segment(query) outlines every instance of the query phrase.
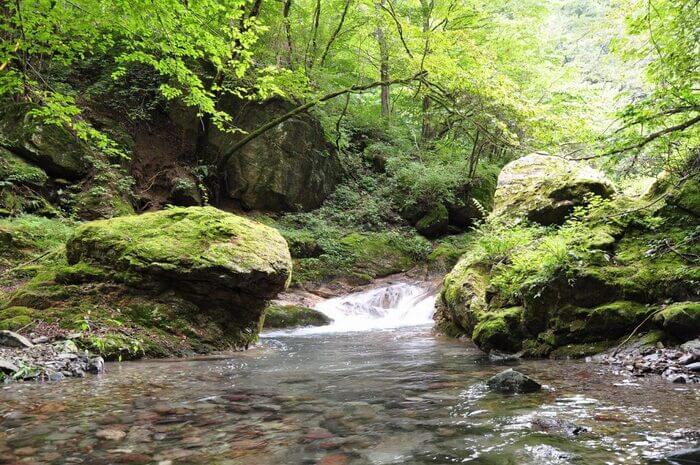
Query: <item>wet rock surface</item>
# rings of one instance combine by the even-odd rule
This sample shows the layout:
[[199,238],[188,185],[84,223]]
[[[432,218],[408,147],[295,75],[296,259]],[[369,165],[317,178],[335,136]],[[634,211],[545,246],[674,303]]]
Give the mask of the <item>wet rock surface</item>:
[[[0,342],[0,377],[4,380],[25,380],[60,381],[67,377],[83,377],[90,373],[96,374],[104,372],[104,361],[101,357],[92,355],[85,351],[79,349],[71,339],[57,339],[44,336],[37,336],[30,342],[27,338],[13,333],[14,337],[5,336]],[[27,345],[18,346],[15,342],[17,337],[24,341]],[[8,330],[2,333],[10,333]]]
[[696,339],[676,348],[645,347],[639,348],[631,348],[623,350],[618,353],[609,353],[596,356],[591,359],[613,366],[618,370],[630,373],[636,377],[642,377],[650,375],[660,375],[669,382],[679,384],[700,383],[700,340]]
[[487,386],[493,391],[503,393],[529,393],[538,391],[542,388],[541,384],[524,374],[512,369],[508,369],[490,378],[487,382]]

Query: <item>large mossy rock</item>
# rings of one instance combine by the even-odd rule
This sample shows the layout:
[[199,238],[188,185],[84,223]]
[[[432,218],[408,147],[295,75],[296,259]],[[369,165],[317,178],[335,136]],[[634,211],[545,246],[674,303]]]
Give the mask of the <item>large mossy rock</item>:
[[236,301],[241,295],[268,300],[288,285],[291,273],[291,260],[286,242],[276,230],[258,223],[209,207],[191,207],[187,208],[173,208],[157,212],[91,222],[80,226],[67,244],[66,250],[69,264],[83,262],[127,273],[146,281],[151,280],[169,285],[193,299],[205,301]]
[[586,203],[589,195],[608,197],[614,193],[614,186],[603,173],[583,164],[547,154],[534,153],[511,162],[504,167],[499,176],[494,201],[494,207],[491,218],[506,218],[511,221],[526,219],[545,225],[562,224],[575,207]]
[[[225,168],[228,195],[245,209],[271,211],[306,211],[319,207],[329,194],[333,192],[341,177],[341,165],[333,147],[326,140],[320,122],[310,114],[303,113],[281,123],[238,150],[229,160]],[[222,102],[222,108],[235,115],[234,125],[246,131],[251,131],[294,108],[293,103],[280,99],[272,99],[262,103],[243,102],[233,99]],[[218,159],[245,135],[240,133],[225,133],[212,126],[206,136],[205,151],[210,158]]]
[[[523,351],[526,356],[582,356],[604,350],[616,344],[633,331],[661,331],[668,342],[677,343],[698,336],[700,329],[698,306],[700,299],[700,270],[695,257],[700,256],[700,242],[696,239],[700,222],[686,202],[678,202],[695,188],[682,185],[656,200],[618,195],[560,226],[543,227],[521,216],[529,210],[517,205],[500,210],[502,217],[492,216],[476,235],[460,260],[445,278],[435,317],[438,329],[449,335],[469,337],[484,350]],[[505,200],[506,194],[500,188],[495,197]],[[538,170],[543,167],[537,155],[534,160]],[[547,171],[543,169],[538,176],[547,177]]]
[[[44,244],[41,250],[53,250],[47,258],[20,272],[26,279],[4,294],[0,292],[0,326],[10,329],[19,328],[40,333],[47,328],[68,333],[84,333],[78,340],[80,345],[109,359],[182,355],[245,347],[256,340],[268,301],[289,284],[292,266],[287,244],[277,231],[264,225],[209,207],[188,207],[84,223],[52,239],[40,236],[53,229],[48,219],[41,221],[30,236],[34,242]],[[18,250],[24,241],[12,233],[10,250]],[[17,224],[21,219],[9,219],[3,223]]]
[[40,167],[51,176],[73,180],[80,179],[88,173],[89,165],[88,161],[90,152],[89,147],[61,126],[39,123],[29,114],[26,106],[6,103],[0,106],[0,145],[20,155]]

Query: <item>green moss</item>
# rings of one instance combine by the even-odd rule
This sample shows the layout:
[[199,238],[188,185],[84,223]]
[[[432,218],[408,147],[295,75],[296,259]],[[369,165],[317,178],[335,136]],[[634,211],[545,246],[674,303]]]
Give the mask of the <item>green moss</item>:
[[397,232],[356,232],[345,235],[334,230],[333,235],[324,237],[319,243],[324,252],[316,257],[295,259],[293,278],[295,284],[316,283],[337,279],[351,280],[358,283],[371,281],[373,279],[409,270],[425,259],[430,248],[430,243],[422,237],[401,234]]
[[0,147],[0,179],[6,182],[17,184],[27,184],[41,186],[48,180],[48,177],[42,169],[27,162],[4,148]]
[[470,232],[454,236],[450,236],[438,241],[428,257],[428,262],[431,268],[437,271],[443,271],[450,270],[469,249],[474,238],[474,234]]
[[187,208],[172,208],[157,212],[134,216],[128,216],[86,223],[77,228],[75,234],[66,244],[69,263],[73,264],[84,261],[103,267],[150,276],[178,276],[182,279],[212,286],[235,287],[237,280],[247,280],[248,291],[253,292],[252,286],[256,284],[266,284],[262,279],[252,280],[248,277],[252,274],[266,275],[269,282],[279,282],[284,287],[290,277],[291,261],[286,242],[274,229],[222,211],[212,207],[191,207]]
[[648,316],[655,310],[639,303],[628,301],[618,301],[597,307],[589,312],[585,322],[578,331],[571,332],[585,337],[596,339],[605,338],[616,338],[624,335],[630,332]]
[[77,284],[86,282],[106,280],[110,274],[105,269],[94,266],[84,262],[80,262],[71,266],[67,265],[56,268],[54,280],[58,283],[63,284]]
[[10,330],[15,331],[28,326],[32,323],[37,311],[31,308],[19,306],[14,306],[0,310],[0,329],[5,330]]
[[436,237],[444,234],[447,232],[448,220],[448,211],[444,204],[440,203],[429,209],[427,214],[420,218],[416,224],[416,228],[419,233],[427,237]]
[[294,230],[280,229],[280,232],[287,242],[290,250],[291,256],[296,259],[301,258],[310,258],[317,257],[323,253],[323,250],[314,234],[310,231],[302,229]]
[[568,344],[554,349],[550,354],[550,358],[560,359],[581,358],[597,354],[605,351],[616,346],[618,342],[617,340],[605,340],[603,341],[590,343]]
[[486,292],[488,285],[488,270],[477,263],[473,263],[471,257],[465,256],[445,278],[443,282],[443,287],[440,297],[442,304],[437,311],[439,317],[452,322],[463,329],[464,334],[471,335],[474,328],[479,321],[478,315],[486,310]]
[[695,176],[688,179],[684,182],[676,189],[669,194],[667,201],[668,203],[696,216],[696,217],[700,217],[700,180]]
[[663,310],[654,317],[655,322],[662,326],[665,331],[675,338],[690,338],[700,336],[700,302],[678,302],[670,305]]
[[31,325],[33,321],[31,317],[22,315],[16,317],[0,320],[0,330],[7,330],[16,331],[20,329],[25,328],[30,325]]
[[324,314],[316,310],[305,307],[293,305],[270,305],[265,309],[263,327],[268,328],[289,328],[303,326],[321,326],[330,324],[331,320]]
[[0,319],[4,319],[13,318],[19,316],[32,316],[35,314],[36,310],[32,308],[21,306],[13,306],[11,307],[7,307],[1,310],[0,311]]
[[474,328],[472,335],[472,340],[480,347],[486,350],[494,349],[512,352],[516,352],[520,350],[522,346],[523,333],[521,319],[523,311],[523,307],[514,307],[496,311],[483,313],[478,316],[479,321]]
[[0,242],[0,252],[10,252],[2,245],[6,243],[14,250],[20,249],[32,253],[39,251],[45,251],[63,246],[72,233],[74,228],[73,223],[64,219],[56,218],[49,218],[33,215],[22,215],[11,218],[0,219],[0,230],[4,231],[3,235],[7,238]]

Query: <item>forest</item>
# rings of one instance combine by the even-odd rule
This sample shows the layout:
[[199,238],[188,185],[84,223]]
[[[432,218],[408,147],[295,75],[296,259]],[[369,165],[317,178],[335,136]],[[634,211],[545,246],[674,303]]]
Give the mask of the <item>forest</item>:
[[2,0],[0,12],[0,464],[388,465],[393,464],[700,464],[700,2],[688,0]]

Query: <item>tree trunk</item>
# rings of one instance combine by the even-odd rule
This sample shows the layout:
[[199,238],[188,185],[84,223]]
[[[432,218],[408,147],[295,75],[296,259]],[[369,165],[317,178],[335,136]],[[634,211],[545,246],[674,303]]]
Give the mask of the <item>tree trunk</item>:
[[293,46],[291,32],[291,25],[289,17],[292,4],[292,0],[285,0],[283,7],[283,19],[285,31],[285,36],[286,42],[285,47],[286,49],[285,66],[291,69],[293,66]]
[[[434,131],[431,125],[430,114],[431,99],[426,95],[424,95],[422,103],[422,121],[421,140],[423,144],[434,137]],[[433,7],[433,1],[421,0],[421,7],[423,19],[423,33],[426,34],[425,49],[423,55],[423,60],[430,52],[429,42],[427,35],[430,31],[430,23]]]
[[[379,47],[380,53],[380,81],[385,83],[390,80],[389,69],[389,58],[388,47],[384,31],[380,23],[378,25],[375,32]],[[381,87],[381,116],[387,118],[390,114],[390,84],[383,84]],[[379,19],[380,18],[381,8],[385,5],[385,0],[380,0],[380,3],[376,4],[376,11]]]
[[318,38],[318,33],[320,21],[321,9],[321,1],[317,0],[316,5],[314,10],[313,21],[313,29],[311,41],[309,46],[307,49],[307,56],[305,61],[306,67],[308,70],[312,69],[315,63],[317,50],[318,46],[317,42]]

